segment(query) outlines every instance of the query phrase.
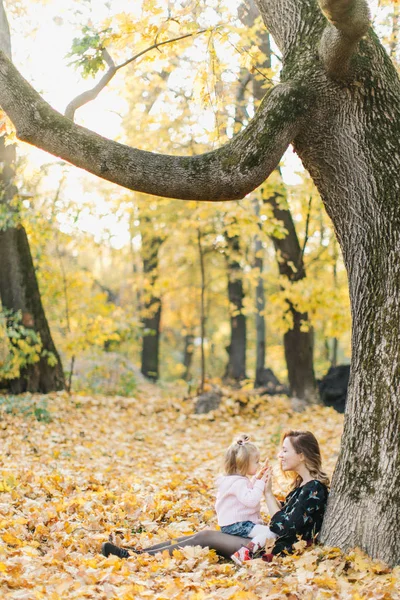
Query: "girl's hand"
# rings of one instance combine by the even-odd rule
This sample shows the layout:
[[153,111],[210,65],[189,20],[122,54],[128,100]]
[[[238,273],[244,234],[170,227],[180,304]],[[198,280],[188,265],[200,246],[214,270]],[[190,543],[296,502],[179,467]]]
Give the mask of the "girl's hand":
[[261,468],[256,475],[256,479],[264,479],[265,474],[266,472],[270,467],[268,459],[266,459],[264,464]]

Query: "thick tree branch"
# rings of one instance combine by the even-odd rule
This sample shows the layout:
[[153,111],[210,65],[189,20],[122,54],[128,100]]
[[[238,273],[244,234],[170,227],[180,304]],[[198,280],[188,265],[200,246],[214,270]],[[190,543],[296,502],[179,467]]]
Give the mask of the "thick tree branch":
[[3,1],[1,0],[0,3],[0,49],[5,52],[7,56],[11,57],[11,47],[10,34],[8,22],[6,14],[4,8]]
[[285,60],[293,49],[300,48],[306,50],[310,48],[310,43],[317,34],[318,39],[325,25],[323,17],[316,1],[311,0],[255,0],[255,4],[257,5],[267,29],[274,39]]
[[173,43],[174,42],[203,33],[208,30],[201,30],[198,31],[160,42],[156,42],[147,48],[138,53],[119,65],[115,65],[114,61],[106,49],[102,50],[103,57],[109,68],[98,83],[92,88],[80,94],[71,101],[66,108],[65,112],[65,116],[73,121],[76,110],[97,97],[101,91],[105,88],[116,73],[120,69],[135,61],[142,56],[152,50],[164,45]]
[[368,5],[366,0],[318,0],[321,10],[329,22],[322,35],[319,48],[319,53],[328,74],[333,78],[338,79],[346,77],[349,71],[350,64],[350,60],[353,55],[360,40],[367,32],[370,26],[370,17]]
[[129,189],[160,196],[189,200],[208,200],[212,201],[240,199],[263,182],[275,168],[286,149],[302,127],[312,100],[311,91],[306,84],[282,84],[273,89],[265,98],[255,116],[246,129],[221,148],[201,155],[188,157],[158,154],[133,148],[110,140],[74,123],[50,107],[20,74],[4,53],[0,52],[0,104],[12,120],[16,128],[18,138],[42,149],[100,177]]

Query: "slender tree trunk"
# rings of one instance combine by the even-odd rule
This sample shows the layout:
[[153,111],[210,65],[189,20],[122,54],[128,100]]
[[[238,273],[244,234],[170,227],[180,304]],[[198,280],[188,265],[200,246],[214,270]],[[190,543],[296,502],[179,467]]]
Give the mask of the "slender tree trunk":
[[[333,256],[334,260],[333,267],[333,285],[336,290],[338,286],[337,267],[338,257],[338,252],[337,243],[334,238],[333,245]],[[337,337],[332,338],[332,349],[331,366],[336,368],[337,364],[338,350],[339,342]]]
[[184,378],[187,382],[192,378],[191,371],[192,363],[193,359],[194,347],[194,337],[193,333],[187,333],[185,337],[184,348],[184,353],[183,362],[185,369]]
[[164,240],[151,232],[151,223],[144,216],[142,230],[142,248],[143,268],[144,276],[147,279],[145,289],[142,296],[142,325],[143,329],[141,361],[141,371],[144,376],[155,382],[159,377],[159,355],[160,327],[162,307],[161,299],[155,292],[155,286],[158,274],[158,254],[161,246]]
[[[287,367],[290,395],[313,402],[317,399],[317,394],[313,363],[313,332],[311,327],[304,331],[304,325],[308,323],[308,315],[304,313],[299,313],[290,301],[287,309],[291,314],[293,327],[284,334],[284,341],[285,359]],[[292,281],[302,279],[306,276],[301,249],[293,220],[285,198],[278,193],[263,199],[264,203],[271,204],[274,218],[282,222],[287,232],[286,237],[282,239],[272,238],[274,245],[280,274]],[[258,36],[257,43],[266,59],[259,66],[260,73],[253,75],[253,94],[256,107],[260,104],[265,94],[265,82],[260,74],[264,70],[271,69],[271,49],[269,33],[266,31]],[[247,0],[243,4],[241,10],[241,20],[249,27],[253,26],[256,18],[259,14],[253,0]]]
[[[266,353],[266,323],[264,315],[266,301],[265,300],[264,281],[262,277],[263,265],[263,246],[260,238],[257,235],[254,241],[254,249],[255,255],[254,264],[254,268],[258,270],[259,274],[257,281],[255,302],[256,308],[255,320],[256,334],[256,367],[254,387],[259,387],[263,385],[263,375],[265,367]],[[259,217],[260,209],[259,200],[256,196],[253,202],[255,212]]]
[[242,269],[239,261],[240,253],[240,242],[238,236],[231,238],[227,237],[228,247],[227,268],[228,266],[228,295],[230,306],[230,313],[231,337],[229,346],[227,348],[229,358],[224,377],[225,380],[231,380],[238,382],[246,378],[246,318],[242,311],[243,307],[244,293],[242,275]]
[[[261,275],[263,266],[263,261],[262,256],[256,256],[254,263],[256,268],[260,269],[260,276],[258,277],[256,289],[256,314],[255,318],[256,324],[256,368],[255,387],[261,384],[261,376],[265,368],[266,354],[266,321],[264,315],[265,307],[266,301],[265,303],[264,281]],[[255,242],[255,246],[256,254],[262,252],[262,244],[258,237]]]
[[[287,305],[292,321],[292,327],[284,335],[284,342],[285,356],[288,372],[289,387],[291,395],[309,401],[315,401],[317,397],[316,386],[313,364],[313,330],[308,324],[308,315],[298,311],[292,303],[288,301]],[[290,281],[295,282],[303,279],[306,275],[303,262],[302,253],[291,214],[285,207],[281,207],[279,203],[285,200],[278,192],[266,198],[265,202],[272,206],[274,217],[282,222],[287,232],[286,236],[282,239],[272,238],[277,255],[279,273]]]
[[204,390],[205,378],[205,354],[204,350],[205,330],[205,323],[206,319],[205,314],[205,288],[206,290],[205,276],[204,250],[202,246],[202,238],[200,229],[197,230],[197,235],[199,254],[200,263],[201,281],[201,290],[200,313],[200,335],[201,341],[200,345],[201,353],[201,379],[199,388],[198,393],[202,394]]

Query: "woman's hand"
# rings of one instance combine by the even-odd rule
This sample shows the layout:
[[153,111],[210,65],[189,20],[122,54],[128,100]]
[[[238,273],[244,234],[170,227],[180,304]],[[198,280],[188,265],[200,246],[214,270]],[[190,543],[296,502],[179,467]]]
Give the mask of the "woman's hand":
[[272,480],[273,476],[272,467],[268,466],[265,471],[265,475],[266,475],[265,479],[265,483],[264,492],[265,495],[272,494]]

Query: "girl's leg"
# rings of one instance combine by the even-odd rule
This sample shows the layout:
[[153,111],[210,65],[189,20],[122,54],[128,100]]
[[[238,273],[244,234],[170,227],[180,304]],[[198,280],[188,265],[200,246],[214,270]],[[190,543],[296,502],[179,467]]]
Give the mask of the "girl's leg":
[[241,565],[245,562],[251,560],[255,554],[265,547],[267,539],[276,539],[278,536],[274,533],[266,525],[255,525],[248,535],[252,540],[230,556],[236,564]]

